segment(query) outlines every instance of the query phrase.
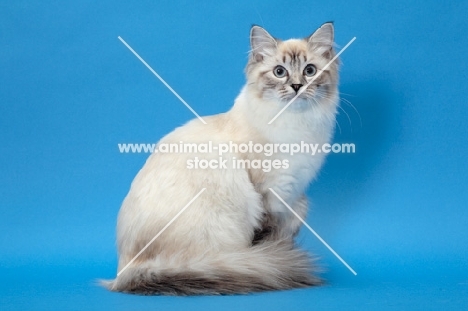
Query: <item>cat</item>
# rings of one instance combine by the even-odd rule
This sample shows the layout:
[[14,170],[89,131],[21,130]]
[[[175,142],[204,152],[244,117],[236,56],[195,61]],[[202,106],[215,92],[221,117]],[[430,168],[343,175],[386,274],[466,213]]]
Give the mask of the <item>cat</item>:
[[[237,294],[261,291],[301,288],[321,284],[321,279],[316,276],[313,262],[307,254],[296,247],[293,240],[302,223],[278,198],[271,189],[302,218],[306,217],[308,203],[304,192],[324,161],[325,153],[313,155],[277,153],[269,157],[259,153],[242,153],[232,149],[221,157],[229,162],[233,159],[255,160],[276,159],[289,165],[268,172],[257,168],[187,169],[187,162],[194,158],[218,160],[218,153],[152,153],[135,178],[119,212],[117,227],[117,242],[119,255],[118,278],[102,283],[111,291],[151,295]],[[252,142],[263,144],[272,143],[330,143],[334,130],[338,99],[338,62],[333,62],[325,68],[336,54],[333,48],[334,28],[332,23],[325,23],[307,38],[282,41],[273,37],[261,26],[252,26],[250,33],[251,50],[246,68],[247,81],[229,112],[203,118],[207,124],[195,119],[178,128],[160,140],[158,144],[203,143],[210,141],[215,145],[227,142],[243,143]],[[203,188],[205,189],[135,260],[131,261]],[[274,121],[270,122],[298,93],[300,95]]]

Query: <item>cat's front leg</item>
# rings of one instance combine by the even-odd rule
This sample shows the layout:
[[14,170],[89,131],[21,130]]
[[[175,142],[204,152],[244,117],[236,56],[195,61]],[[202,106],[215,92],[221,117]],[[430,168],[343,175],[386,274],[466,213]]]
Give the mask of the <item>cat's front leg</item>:
[[[266,212],[263,230],[265,235],[269,234],[275,239],[285,239],[294,238],[297,234],[302,223],[294,213],[270,191],[270,193],[264,195],[264,199],[263,201]],[[304,194],[290,204],[286,202],[297,215],[303,219],[307,216],[308,202],[306,197]]]
[[[299,218],[290,211],[289,217],[286,217],[287,219],[284,224],[285,225],[281,228],[283,232],[281,235],[287,236],[292,235],[290,236],[294,237],[298,234],[300,227],[302,223]],[[300,216],[304,221],[306,217],[308,209],[308,202],[307,198],[304,193],[299,199],[295,201],[291,207],[299,217]]]

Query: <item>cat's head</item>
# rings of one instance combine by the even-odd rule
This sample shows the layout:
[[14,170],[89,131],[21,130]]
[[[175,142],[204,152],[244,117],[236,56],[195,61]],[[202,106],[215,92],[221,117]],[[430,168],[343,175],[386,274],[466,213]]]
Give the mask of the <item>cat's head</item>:
[[249,88],[260,98],[286,104],[300,92],[298,97],[292,105],[311,105],[326,104],[328,99],[333,102],[332,98],[337,94],[338,72],[338,60],[333,61],[329,66],[325,68],[335,55],[333,47],[334,35],[333,23],[325,23],[310,36],[303,39],[293,39],[282,41],[273,37],[264,29],[258,26],[253,26],[250,34],[251,50],[246,71]]

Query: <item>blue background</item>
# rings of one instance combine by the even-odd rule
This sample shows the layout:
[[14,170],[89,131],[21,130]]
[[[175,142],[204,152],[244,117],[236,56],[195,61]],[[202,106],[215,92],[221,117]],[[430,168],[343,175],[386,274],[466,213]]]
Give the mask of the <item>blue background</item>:
[[[3,310],[24,309],[118,309],[162,308],[227,309],[372,309],[460,309],[468,307],[467,116],[467,2],[415,1],[244,1],[233,3],[181,1],[142,1],[132,4],[121,1],[84,1],[64,3],[60,1],[0,1],[0,127],[1,139],[0,166],[0,305]],[[113,278],[116,268],[115,223],[118,210],[132,180],[148,156],[144,154],[119,154],[117,143],[150,143],[194,117],[116,37],[121,36],[202,116],[228,111],[244,82],[243,70],[247,57],[250,24],[262,25],[278,38],[303,37],[313,32],[322,22],[335,20],[336,42],[342,48],[354,35],[358,39],[342,54],[341,93],[360,113],[344,102],[339,117],[340,128],[333,141],[356,143],[356,155],[331,155],[308,193],[313,205],[307,221],[358,273],[355,277],[309,232],[303,229],[298,239],[302,247],[319,256],[329,284],[320,288],[228,297],[144,297],[110,293],[95,285],[95,278]]]

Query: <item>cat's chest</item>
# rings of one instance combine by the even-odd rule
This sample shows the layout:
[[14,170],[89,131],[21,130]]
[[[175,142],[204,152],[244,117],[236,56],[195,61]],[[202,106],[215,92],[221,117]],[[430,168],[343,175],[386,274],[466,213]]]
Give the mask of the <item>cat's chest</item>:
[[323,144],[328,142],[332,130],[328,124],[322,124],[318,125],[310,125],[299,127],[291,127],[271,126],[264,128],[263,136],[265,137],[265,140],[271,143],[288,144],[299,144],[303,143],[310,144]]

